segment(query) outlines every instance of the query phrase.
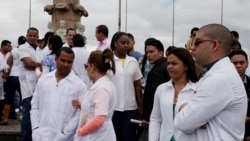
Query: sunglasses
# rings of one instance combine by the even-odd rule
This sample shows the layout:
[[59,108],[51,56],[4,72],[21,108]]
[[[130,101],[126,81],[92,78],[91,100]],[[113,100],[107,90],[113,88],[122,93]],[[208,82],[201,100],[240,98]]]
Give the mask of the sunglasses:
[[193,46],[198,46],[200,43],[208,41],[212,42],[216,42],[213,40],[205,40],[195,39],[193,43],[195,45]]

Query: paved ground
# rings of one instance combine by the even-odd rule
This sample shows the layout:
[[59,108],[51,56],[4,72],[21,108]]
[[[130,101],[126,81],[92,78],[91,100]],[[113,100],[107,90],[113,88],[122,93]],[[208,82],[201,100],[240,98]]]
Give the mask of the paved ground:
[[20,120],[14,120],[10,119],[9,121],[9,125],[7,126],[1,126],[0,124],[0,141],[17,141],[18,139],[18,138],[20,131]]

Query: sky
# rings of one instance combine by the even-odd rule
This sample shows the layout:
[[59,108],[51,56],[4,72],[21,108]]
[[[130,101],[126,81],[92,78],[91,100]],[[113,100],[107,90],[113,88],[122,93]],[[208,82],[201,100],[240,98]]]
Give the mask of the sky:
[[[143,53],[144,53],[144,42],[147,38],[152,37],[159,39],[164,44],[165,50],[169,45],[173,45],[183,48],[190,35],[190,30],[194,27],[201,27],[207,24],[214,23],[222,24],[230,30],[234,30],[238,32],[240,36],[239,40],[244,48],[250,51],[250,0],[169,0],[122,0],[121,17],[121,31],[132,33],[135,38],[135,49]],[[114,33],[118,31],[118,11],[119,0],[80,0],[80,4],[83,5],[88,12],[90,16],[81,18],[82,25],[85,25],[85,31],[84,33],[87,38],[87,49],[92,50],[96,47],[98,43],[95,37],[95,27],[101,24],[106,24],[109,29],[109,38],[111,39]],[[16,45],[17,39],[20,35],[26,35],[26,32],[29,26],[29,0],[10,0],[6,1],[1,1],[0,10],[0,41],[6,39],[12,41],[12,45]],[[38,28],[40,38],[43,38],[44,34],[48,31],[47,24],[51,20],[51,16],[43,10],[45,5],[49,4],[53,4],[53,0],[31,0],[31,26]],[[173,8],[173,2],[174,4],[174,11]]]

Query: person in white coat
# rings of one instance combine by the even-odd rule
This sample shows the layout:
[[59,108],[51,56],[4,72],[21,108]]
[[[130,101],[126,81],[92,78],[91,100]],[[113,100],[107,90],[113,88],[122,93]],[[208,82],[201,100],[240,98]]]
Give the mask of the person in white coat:
[[55,58],[57,66],[56,70],[41,76],[37,83],[31,103],[32,107],[31,112],[32,136],[32,140],[37,141],[72,141],[79,122],[80,112],[78,108],[72,106],[71,103],[72,99],[80,99],[82,100],[87,91],[86,85],[77,77],[71,69],[73,64],[74,59],[74,55],[73,51],[69,48],[61,48],[57,53]]
[[[231,49],[233,40],[229,30],[224,26],[220,24],[209,24],[202,27],[197,31],[192,49],[192,54],[196,62],[203,67],[203,74],[197,85],[197,93],[191,98],[189,102],[185,103],[179,108],[180,112],[176,116],[174,121],[176,128],[187,134],[193,133],[197,134],[198,140],[207,141],[238,141],[243,140],[245,127],[245,121],[247,109],[247,95],[241,79],[238,73],[228,57]],[[197,131],[201,126],[205,128],[202,133],[198,133]]]
[[84,37],[82,35],[78,34],[75,34],[72,40],[73,41],[73,45],[72,50],[74,51],[75,57],[75,58],[72,69],[81,80],[86,84],[88,90],[90,88],[93,83],[92,82],[89,78],[87,74],[87,72],[84,68],[84,64],[86,64],[88,60],[88,58],[90,54],[88,50],[86,49],[85,44]]
[[[92,52],[89,57],[88,61],[85,65],[86,70],[89,77],[94,83],[91,87],[83,101],[81,101],[82,105],[81,106],[81,118],[77,132],[76,131],[75,141],[116,141],[115,133],[111,119],[112,119],[113,114],[115,107],[115,101],[116,91],[114,86],[107,73],[110,69],[115,74],[115,70],[114,55],[110,49],[106,49],[103,51],[97,50]],[[77,107],[79,106],[79,100],[73,100],[71,104]]]
[[[174,118],[177,113],[179,108],[181,104],[186,103],[196,92],[196,83],[198,80],[195,70],[195,64],[193,59],[190,53],[186,49],[182,48],[176,48],[169,52],[167,57],[168,63],[167,69],[170,76],[171,80],[160,85],[158,87],[155,94],[153,107],[150,118],[149,129],[149,141],[171,141],[180,140],[178,132],[174,126]],[[193,141],[191,138],[185,138],[186,141],[188,140]]]

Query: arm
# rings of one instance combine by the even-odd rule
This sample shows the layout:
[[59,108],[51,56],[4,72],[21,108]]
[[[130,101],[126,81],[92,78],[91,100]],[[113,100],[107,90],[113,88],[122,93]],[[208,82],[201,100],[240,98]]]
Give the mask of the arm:
[[176,128],[180,130],[185,133],[191,133],[193,132],[207,123],[213,118],[217,116],[228,104],[229,102],[233,100],[233,97],[229,94],[233,92],[231,92],[229,87],[223,82],[217,79],[216,81],[213,77],[213,81],[211,80],[207,80],[203,81],[203,83],[200,87],[196,94],[187,104],[176,116],[174,121]]
[[7,63],[11,68],[13,64],[13,56],[11,52],[7,59]]
[[142,92],[140,80],[136,80],[135,82],[134,80],[134,85],[136,97],[138,107],[139,117],[140,118],[141,118],[142,110]]
[[89,122],[79,129],[77,131],[77,135],[82,136],[86,135],[95,131],[100,128],[106,119],[106,116],[104,115],[97,115],[99,116],[94,116]]
[[39,97],[39,89],[40,81],[38,81],[37,85],[36,85],[34,93],[32,98],[31,105],[30,117],[31,119],[32,130],[34,130],[38,128],[39,128],[40,123],[38,122],[40,121],[39,116],[40,118],[39,113],[40,108]]
[[29,69],[36,69],[36,67],[41,67],[41,63],[33,61],[30,57],[24,57],[24,59],[23,57],[21,61],[23,61],[25,67]]
[[149,131],[149,140],[152,141],[158,141],[160,136],[161,122],[162,124],[162,117],[160,108],[160,104],[159,89],[157,89],[155,95],[154,99],[154,103],[150,118]]

